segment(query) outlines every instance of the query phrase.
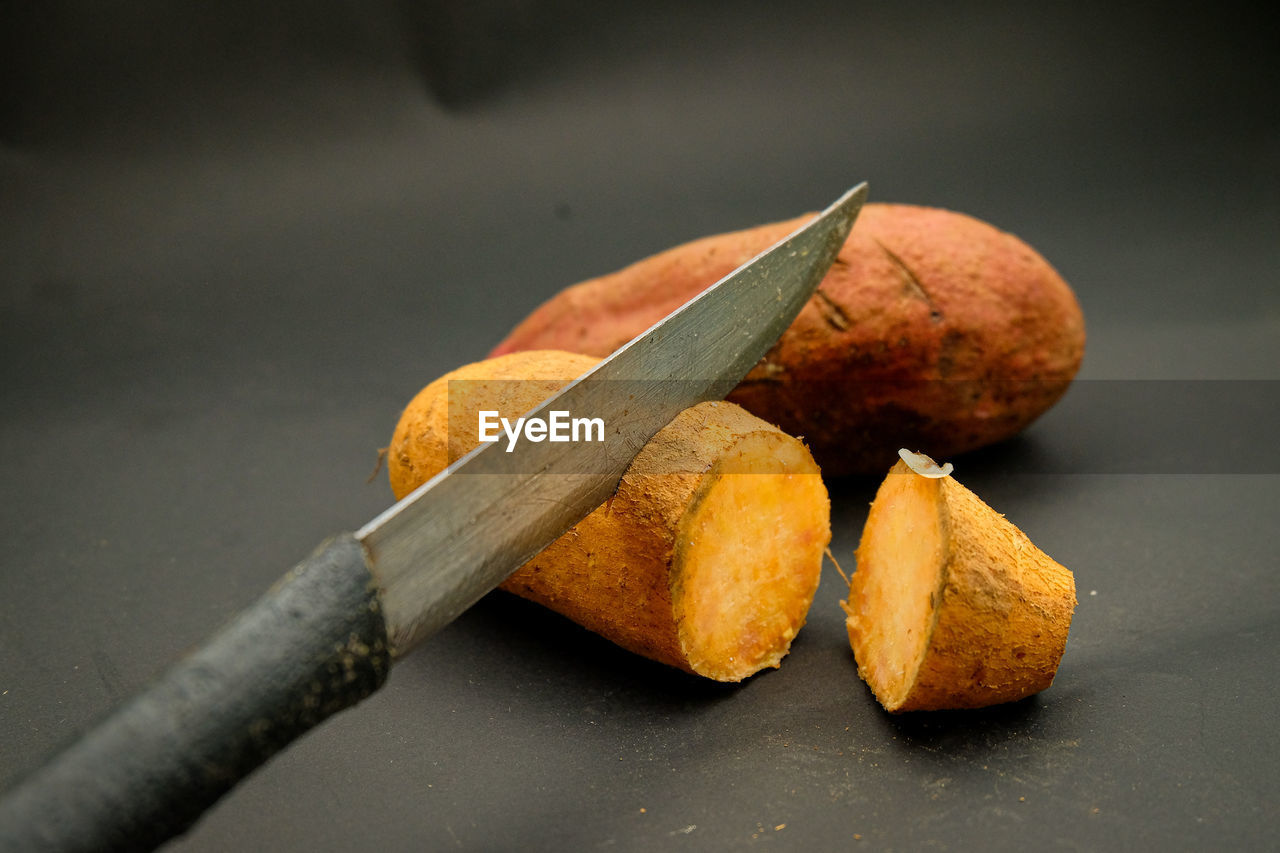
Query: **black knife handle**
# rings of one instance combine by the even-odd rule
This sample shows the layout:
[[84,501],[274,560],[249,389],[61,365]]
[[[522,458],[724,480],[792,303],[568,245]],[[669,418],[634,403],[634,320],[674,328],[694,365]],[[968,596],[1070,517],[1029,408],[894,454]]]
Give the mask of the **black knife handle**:
[[243,778],[294,739],[333,714],[362,700],[384,684],[391,661],[379,599],[360,544],[350,533],[329,540],[214,637],[0,798],[0,850],[148,850],[187,830],[201,814]]

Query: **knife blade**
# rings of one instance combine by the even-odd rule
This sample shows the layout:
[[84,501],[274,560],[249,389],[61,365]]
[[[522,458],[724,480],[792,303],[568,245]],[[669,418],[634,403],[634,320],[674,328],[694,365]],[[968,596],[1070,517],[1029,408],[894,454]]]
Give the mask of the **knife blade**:
[[597,416],[607,425],[603,443],[587,454],[577,444],[525,441],[511,448],[484,443],[354,533],[342,533],[326,542],[220,632],[10,790],[0,802],[0,844],[6,849],[94,850],[151,848],[182,832],[241,779],[293,740],[331,715],[360,701],[382,686],[390,667],[610,497],[634,456],[657,431],[688,406],[725,396],[762,357],[800,311],[834,261],[866,197],[865,183],[848,191],[807,224],[704,291],[528,413],[537,418],[558,410]]

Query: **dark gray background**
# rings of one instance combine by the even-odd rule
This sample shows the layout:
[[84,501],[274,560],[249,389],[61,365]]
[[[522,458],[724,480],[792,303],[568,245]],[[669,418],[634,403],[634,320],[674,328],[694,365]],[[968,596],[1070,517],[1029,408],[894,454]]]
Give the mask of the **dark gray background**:
[[[607,7],[575,0],[488,0],[478,3],[222,2],[214,12],[153,0],[122,5],[68,1],[0,5],[0,537],[0,786],[212,631],[330,532],[356,527],[390,502],[384,477],[365,483],[404,403],[429,379],[484,354],[527,311],[560,288],[692,237],[798,215],[866,178],[876,199],[953,207],[1015,232],[1038,248],[1078,290],[1090,331],[1082,382],[1019,440],[956,460],[958,476],[1075,573],[1081,599],[1057,682],[1040,697],[985,712],[888,717],[857,679],[839,608],[841,580],[828,568],[807,625],[783,667],[733,689],[709,685],[623,653],[555,616],[503,595],[487,598],[395,671],[382,693],[314,732],[231,794],[176,849],[796,849],[864,843],[871,849],[1271,847],[1276,833],[1278,579],[1275,540],[1280,474],[1274,443],[1280,358],[1280,141],[1274,49],[1250,5],[1031,8],[1032,4],[652,3]],[[850,561],[875,481],[832,481],[836,556]]]

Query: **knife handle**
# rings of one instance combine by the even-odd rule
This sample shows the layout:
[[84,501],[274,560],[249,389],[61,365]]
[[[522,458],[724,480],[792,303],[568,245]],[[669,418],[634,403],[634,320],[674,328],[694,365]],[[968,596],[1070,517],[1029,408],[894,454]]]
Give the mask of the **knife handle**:
[[331,538],[216,635],[10,790],[0,802],[0,850],[147,850],[187,830],[203,812],[242,779],[294,739],[333,714],[364,699],[384,683],[391,661],[377,590],[366,564],[363,547],[350,533]]

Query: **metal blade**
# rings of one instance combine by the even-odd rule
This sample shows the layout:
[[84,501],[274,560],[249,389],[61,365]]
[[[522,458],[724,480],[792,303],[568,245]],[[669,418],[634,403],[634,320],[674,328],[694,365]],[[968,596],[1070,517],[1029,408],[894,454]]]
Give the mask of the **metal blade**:
[[770,348],[814,292],[842,246],[867,194],[865,183],[849,191],[808,224],[706,290],[530,412],[529,416],[546,417],[553,409],[603,419],[606,431],[603,444],[518,442],[510,453],[503,443],[482,444],[357,532],[381,591],[382,606],[394,655],[400,656],[451,621],[530,558],[609,498],[631,461],[651,437],[683,410],[702,401],[724,398]]

